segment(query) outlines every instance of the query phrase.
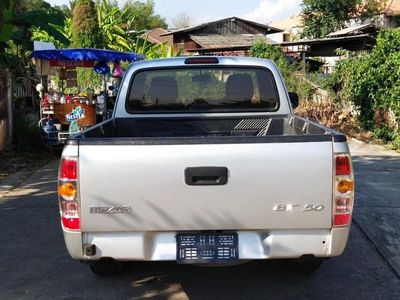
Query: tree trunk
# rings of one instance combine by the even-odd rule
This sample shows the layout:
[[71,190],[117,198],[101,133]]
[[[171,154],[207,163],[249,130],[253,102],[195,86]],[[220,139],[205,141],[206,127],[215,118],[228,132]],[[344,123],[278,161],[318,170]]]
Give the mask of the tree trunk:
[[6,146],[7,138],[7,125],[8,121],[7,106],[7,76],[6,72],[0,71],[0,153],[3,151]]

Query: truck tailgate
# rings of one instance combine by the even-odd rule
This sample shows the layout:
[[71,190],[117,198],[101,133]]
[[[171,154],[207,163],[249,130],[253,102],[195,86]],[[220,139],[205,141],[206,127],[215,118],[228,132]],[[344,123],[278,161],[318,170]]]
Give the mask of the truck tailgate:
[[[331,228],[332,184],[332,142],[305,142],[300,143],[208,144],[186,145],[80,145],[79,150],[79,167],[81,210],[81,231],[173,231],[196,230],[234,230],[324,228]],[[206,185],[192,186],[185,183],[185,170],[189,167],[226,167],[229,171],[226,185]],[[98,207],[132,207],[132,212],[114,213],[93,213]]]

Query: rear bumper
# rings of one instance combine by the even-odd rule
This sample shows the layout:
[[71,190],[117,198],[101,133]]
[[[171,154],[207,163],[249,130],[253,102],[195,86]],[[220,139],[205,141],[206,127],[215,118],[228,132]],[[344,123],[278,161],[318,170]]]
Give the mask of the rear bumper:
[[[119,260],[164,261],[176,259],[176,243],[175,238],[176,232],[128,232],[88,233],[72,232],[64,231],[64,237],[68,251],[72,258],[82,260],[98,260],[103,257],[109,257]],[[340,255],[344,250],[347,243],[349,232],[349,226],[344,228],[303,230],[281,230],[259,231],[238,231],[239,245],[239,258],[244,260],[261,259],[292,258],[297,258],[303,255],[313,255],[317,257],[332,257]],[[96,254],[93,256],[85,256],[83,250],[84,246],[90,244],[96,246]]]

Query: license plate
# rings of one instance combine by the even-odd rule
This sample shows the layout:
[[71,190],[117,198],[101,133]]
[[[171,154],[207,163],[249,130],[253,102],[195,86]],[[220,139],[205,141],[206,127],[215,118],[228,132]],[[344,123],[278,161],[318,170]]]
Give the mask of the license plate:
[[229,232],[227,233],[180,233],[176,235],[177,245],[177,263],[200,264],[207,264],[230,263],[239,261],[238,248],[238,236],[236,232]]

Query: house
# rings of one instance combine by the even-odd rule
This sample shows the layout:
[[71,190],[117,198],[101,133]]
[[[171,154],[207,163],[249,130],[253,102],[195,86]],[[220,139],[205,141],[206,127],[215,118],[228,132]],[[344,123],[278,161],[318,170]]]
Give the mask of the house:
[[166,44],[171,47],[173,47],[173,40],[171,35],[164,35],[169,33],[171,31],[161,28],[154,28],[156,29],[149,30],[144,33],[141,37],[142,38],[153,44]]
[[380,27],[370,23],[368,24],[356,25],[328,34],[325,38],[308,40],[308,39],[291,42],[284,42],[279,44],[287,55],[298,57],[302,57],[304,61],[306,58],[319,57],[321,62],[324,62],[323,67],[325,73],[329,73],[341,56],[337,53],[337,49],[342,49],[352,51],[370,51],[376,44],[376,38],[380,29]]
[[274,27],[250,21],[236,17],[231,17],[202,24],[196,26],[182,29],[163,34],[160,36],[172,36],[173,43],[175,50],[181,50],[185,53],[189,53],[213,55],[247,55],[253,43],[259,39],[266,39],[266,35],[283,31]]
[[289,18],[284,20],[274,21],[268,24],[273,27],[282,29],[284,31],[269,35],[269,38],[276,43],[291,42],[299,39],[301,31],[303,24],[302,16],[301,12],[294,15]]

